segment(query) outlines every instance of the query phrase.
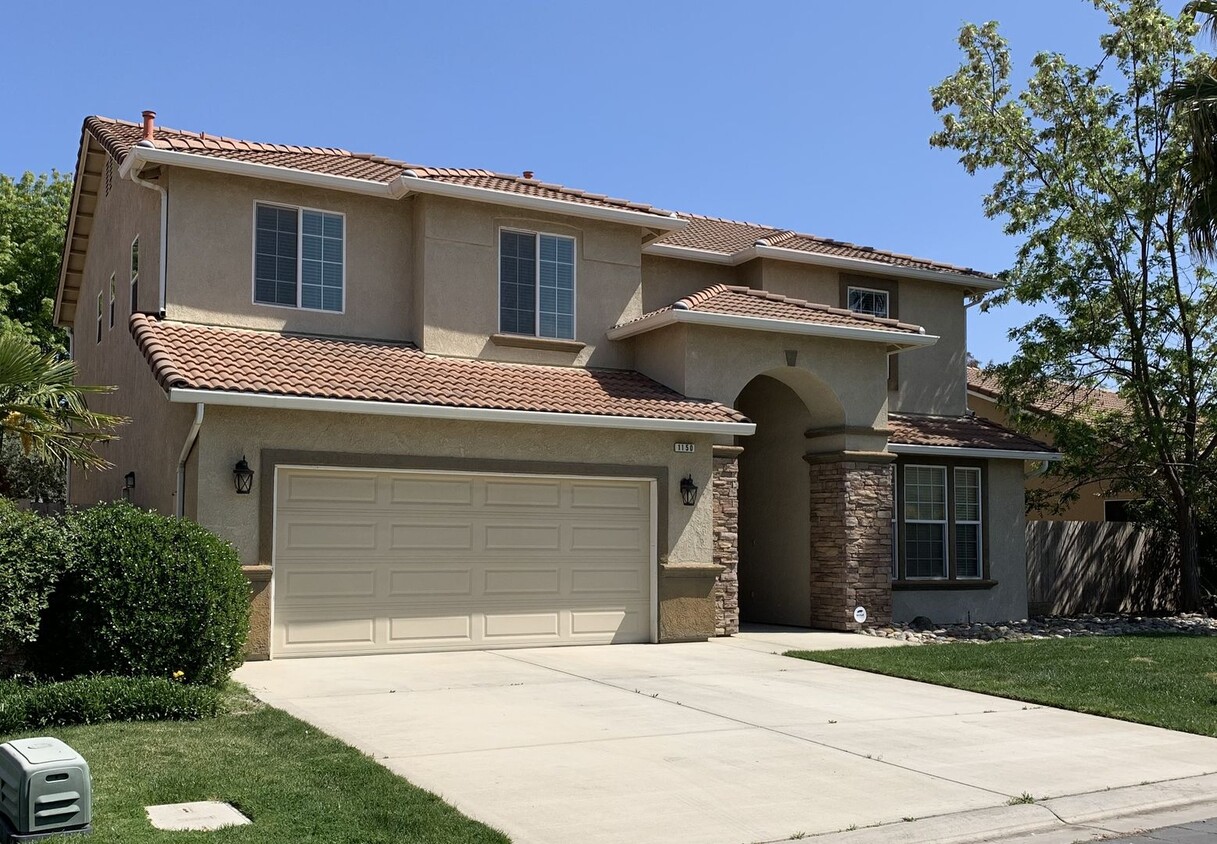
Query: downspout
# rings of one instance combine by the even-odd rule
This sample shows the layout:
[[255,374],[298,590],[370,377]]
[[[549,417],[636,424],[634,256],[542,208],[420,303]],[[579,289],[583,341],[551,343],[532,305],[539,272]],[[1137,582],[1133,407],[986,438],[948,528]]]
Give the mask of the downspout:
[[176,514],[179,518],[184,517],[185,473],[187,462],[195,444],[205,414],[205,405],[200,401],[196,406],[194,419],[181,450],[177,467],[176,485]]
[[[168,208],[167,191],[164,187],[140,177],[133,167],[129,173],[130,180],[139,185],[157,191],[160,195],[160,227],[158,265],[158,300],[157,315],[163,318],[166,311],[167,231],[168,223]],[[136,146],[154,148],[154,125],[155,111],[144,111],[144,137]]]

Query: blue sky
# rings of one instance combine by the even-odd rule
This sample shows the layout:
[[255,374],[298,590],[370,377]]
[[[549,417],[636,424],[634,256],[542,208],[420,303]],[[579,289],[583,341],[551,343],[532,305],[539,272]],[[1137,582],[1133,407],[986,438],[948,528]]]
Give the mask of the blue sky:
[[[1060,50],[1077,60],[1095,57],[1103,18],[1084,0],[877,0],[873,2],[664,0],[360,3],[157,4],[122,7],[53,2],[10,4],[2,14],[9,36],[0,55],[0,171],[72,169],[83,115],[94,113],[137,120],[142,109],[153,107],[164,125],[265,141],[338,146],[433,165],[535,171],[540,178],[671,208],[769,224],[993,271],[1008,266],[1015,246],[980,210],[988,180],[965,176],[951,153],[930,149],[926,139],[937,126],[927,90],[960,63],[955,38],[963,21],[1001,20],[1020,74],[1038,49]],[[1008,327],[1027,318],[1023,308],[970,315],[969,347],[983,361],[1009,358]]]

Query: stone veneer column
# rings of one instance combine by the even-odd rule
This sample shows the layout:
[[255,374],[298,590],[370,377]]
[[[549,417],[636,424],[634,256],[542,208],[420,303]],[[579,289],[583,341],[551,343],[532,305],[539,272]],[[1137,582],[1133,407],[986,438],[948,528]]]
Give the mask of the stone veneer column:
[[808,454],[805,458],[810,465],[810,505],[811,551],[810,556],[811,620],[814,627],[838,630],[858,630],[861,626],[853,618],[854,607],[864,606],[868,614],[867,626],[889,624],[891,619],[891,517],[893,508],[890,467],[894,455],[882,452],[846,452],[826,454]]
[[712,495],[713,499],[713,562],[724,567],[714,588],[716,635],[729,636],[739,632],[738,576],[738,528],[739,506],[738,501],[739,481],[738,458],[744,448],[735,446],[715,445],[713,451]]

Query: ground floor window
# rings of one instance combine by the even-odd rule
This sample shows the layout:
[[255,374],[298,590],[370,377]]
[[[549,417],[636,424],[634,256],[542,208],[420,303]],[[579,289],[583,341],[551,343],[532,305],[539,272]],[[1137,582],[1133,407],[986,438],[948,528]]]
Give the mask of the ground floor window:
[[985,551],[983,467],[976,465],[909,463],[898,463],[894,468],[893,576],[895,580],[975,580],[984,578]]

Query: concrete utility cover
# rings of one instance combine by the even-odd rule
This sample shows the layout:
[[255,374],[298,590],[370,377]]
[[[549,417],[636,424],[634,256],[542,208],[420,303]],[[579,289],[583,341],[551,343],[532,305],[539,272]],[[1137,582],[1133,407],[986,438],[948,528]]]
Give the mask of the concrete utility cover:
[[216,801],[189,802],[145,807],[151,824],[158,829],[174,831],[203,831],[214,830],[226,827],[250,824],[251,821],[230,804]]

